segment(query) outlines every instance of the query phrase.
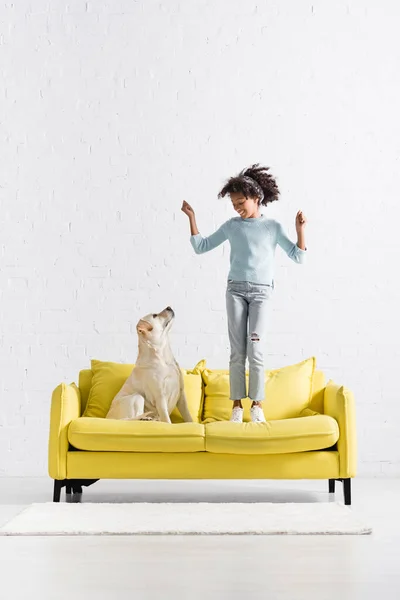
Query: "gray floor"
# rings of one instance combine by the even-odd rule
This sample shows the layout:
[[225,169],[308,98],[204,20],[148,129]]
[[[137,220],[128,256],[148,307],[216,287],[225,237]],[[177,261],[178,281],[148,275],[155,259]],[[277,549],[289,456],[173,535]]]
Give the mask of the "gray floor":
[[[353,481],[353,498],[352,509],[373,527],[373,534],[360,536],[240,536],[36,537],[0,537],[0,597],[15,600],[29,597],[43,600],[84,599],[202,599],[255,599],[326,600],[335,599],[368,600],[381,595],[388,599],[400,599],[400,479],[357,479]],[[84,501],[101,502],[169,501],[184,502],[206,501],[211,502],[322,502],[335,501],[327,492],[328,482],[320,481],[101,481],[84,491]],[[51,500],[51,483],[49,479],[15,478],[0,478],[0,525],[31,502],[46,502]],[[336,501],[343,502],[341,483],[337,483]]]

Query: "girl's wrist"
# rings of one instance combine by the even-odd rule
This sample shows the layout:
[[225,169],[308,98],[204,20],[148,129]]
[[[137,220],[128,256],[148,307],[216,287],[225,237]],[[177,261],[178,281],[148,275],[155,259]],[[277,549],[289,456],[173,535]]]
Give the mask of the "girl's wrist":
[[189,216],[189,221],[190,225],[191,235],[197,235],[199,232],[197,226],[196,221],[194,216]]
[[300,249],[304,250],[306,249],[305,240],[304,231],[298,231],[297,234],[297,245]]

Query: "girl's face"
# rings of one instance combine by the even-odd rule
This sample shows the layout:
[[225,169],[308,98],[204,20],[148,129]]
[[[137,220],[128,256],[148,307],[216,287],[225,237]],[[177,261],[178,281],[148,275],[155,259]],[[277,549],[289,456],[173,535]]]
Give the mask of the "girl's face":
[[231,192],[230,196],[234,210],[243,218],[251,218],[259,215],[259,209],[258,198],[246,198],[242,192]]

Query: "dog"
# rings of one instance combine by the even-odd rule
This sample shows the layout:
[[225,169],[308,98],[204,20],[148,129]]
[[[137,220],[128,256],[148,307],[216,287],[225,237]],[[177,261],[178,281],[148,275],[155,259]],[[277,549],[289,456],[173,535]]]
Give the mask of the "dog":
[[171,423],[170,414],[176,406],[185,422],[193,422],[189,411],[185,394],[182,372],[172,353],[168,337],[175,315],[173,309],[168,306],[161,312],[157,314],[149,314],[140,319],[137,324],[136,329],[138,336],[138,355],[136,363],[130,375],[112,402],[106,418],[124,420],[150,420]]

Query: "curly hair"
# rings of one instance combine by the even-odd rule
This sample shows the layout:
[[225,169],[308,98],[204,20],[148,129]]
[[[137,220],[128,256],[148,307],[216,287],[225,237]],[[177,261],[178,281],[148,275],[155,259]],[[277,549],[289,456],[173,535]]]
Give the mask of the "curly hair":
[[[247,198],[259,198],[259,204],[266,205],[277,200],[280,193],[274,177],[268,173],[269,167],[260,166],[259,162],[239,172],[237,176],[231,177],[219,193],[217,197],[222,198],[227,194],[234,192],[241,192]],[[260,187],[263,194],[262,200],[260,201],[261,196],[260,191]],[[247,177],[255,181],[255,184],[248,180]]]

